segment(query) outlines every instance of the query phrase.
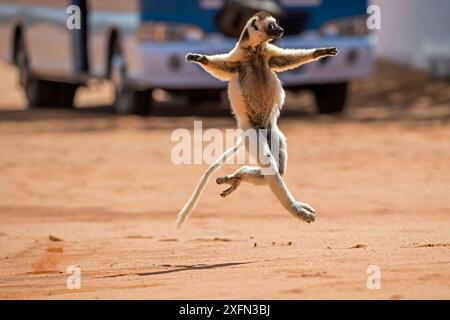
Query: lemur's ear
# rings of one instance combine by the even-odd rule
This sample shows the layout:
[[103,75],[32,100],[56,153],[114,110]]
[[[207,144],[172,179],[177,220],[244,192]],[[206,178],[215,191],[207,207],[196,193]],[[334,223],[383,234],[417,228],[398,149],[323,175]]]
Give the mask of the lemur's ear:
[[256,30],[258,30],[258,28],[256,24],[256,19],[253,19],[251,23],[251,26]]
[[249,34],[248,28],[246,28],[243,32],[241,37],[241,41],[245,41],[249,39],[250,35]]

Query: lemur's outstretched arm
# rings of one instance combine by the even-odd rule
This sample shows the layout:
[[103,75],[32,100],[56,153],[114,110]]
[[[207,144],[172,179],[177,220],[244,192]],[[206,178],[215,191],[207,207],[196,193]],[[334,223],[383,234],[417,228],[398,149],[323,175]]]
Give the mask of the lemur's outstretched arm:
[[210,56],[190,53],[186,55],[186,60],[189,62],[193,62],[198,64],[206,70],[209,73],[220,80],[226,81],[230,79],[233,74],[234,73],[238,72],[238,62],[229,61],[229,54],[221,54]]
[[302,49],[282,49],[277,47],[273,45],[268,45],[269,53],[270,51],[269,65],[271,69],[277,72],[283,72],[292,69],[296,68],[302,65],[319,59],[328,56],[335,56],[339,51],[335,48]]

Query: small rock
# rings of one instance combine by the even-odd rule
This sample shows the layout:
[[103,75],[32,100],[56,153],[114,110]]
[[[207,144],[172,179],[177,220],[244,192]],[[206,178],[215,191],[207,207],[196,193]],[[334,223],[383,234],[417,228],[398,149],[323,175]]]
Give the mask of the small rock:
[[49,240],[55,242],[62,242],[63,240],[50,234],[49,236]]
[[357,244],[351,247],[350,248],[350,249],[355,248],[367,248],[367,245],[363,244]]

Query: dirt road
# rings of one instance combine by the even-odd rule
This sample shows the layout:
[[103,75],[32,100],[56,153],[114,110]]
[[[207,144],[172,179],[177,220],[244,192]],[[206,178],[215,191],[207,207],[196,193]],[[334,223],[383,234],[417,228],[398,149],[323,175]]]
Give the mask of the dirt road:
[[[351,106],[345,118],[317,117],[310,112],[308,95],[292,98],[279,124],[289,140],[289,164],[285,180],[296,197],[313,205],[317,211],[317,222],[306,224],[294,219],[276,202],[267,187],[242,186],[226,200],[219,197],[222,188],[211,181],[196,211],[180,231],[175,228],[176,213],[188,198],[205,166],[172,165],[170,133],[176,128],[192,128],[195,117],[175,117],[160,109],[155,117],[115,117],[105,108],[84,108],[80,110],[24,110],[23,94],[17,89],[14,69],[0,64],[0,298],[100,299],[109,298],[190,298],[285,299],[349,298],[362,299],[450,298],[450,85],[443,83],[431,83],[424,76],[383,64],[375,77],[354,84]],[[108,103],[110,89],[86,90],[77,101],[82,106]],[[81,289],[67,290],[67,268],[73,265],[81,269]],[[230,116],[203,118],[205,125],[223,130],[235,124]],[[372,264],[381,271],[381,289],[368,289],[368,268]],[[219,173],[230,173],[235,167],[227,166]]]

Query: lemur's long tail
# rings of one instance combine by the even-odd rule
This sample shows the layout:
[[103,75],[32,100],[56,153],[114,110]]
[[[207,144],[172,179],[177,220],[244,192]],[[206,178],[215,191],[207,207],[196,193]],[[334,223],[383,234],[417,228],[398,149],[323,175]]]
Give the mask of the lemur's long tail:
[[177,223],[177,227],[181,227],[183,223],[189,216],[191,212],[195,207],[203,191],[206,184],[209,180],[210,176],[216,171],[233,155],[242,147],[244,139],[240,137],[235,145],[227,150],[213,163],[209,167],[200,179],[200,180],[193,193],[186,204],[178,214]]

